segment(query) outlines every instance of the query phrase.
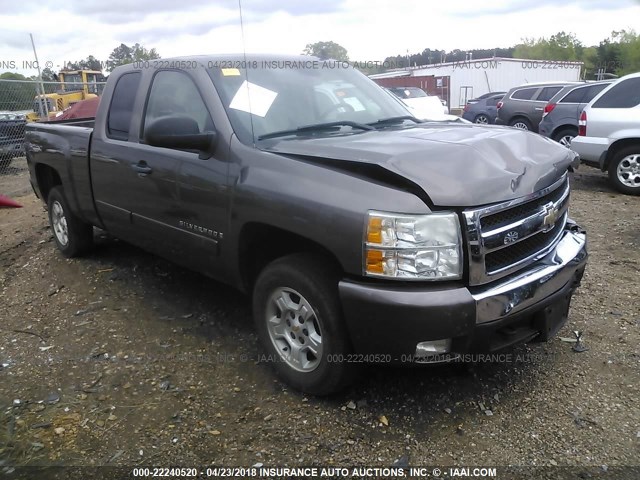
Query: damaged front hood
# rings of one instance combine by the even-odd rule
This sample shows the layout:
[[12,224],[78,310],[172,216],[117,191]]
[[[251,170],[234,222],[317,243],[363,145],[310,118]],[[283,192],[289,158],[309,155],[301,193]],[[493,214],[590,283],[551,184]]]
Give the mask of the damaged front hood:
[[[353,164],[379,166],[405,178],[420,187],[435,205],[469,207],[509,200],[527,195],[546,187],[561,177],[575,159],[575,153],[552,141],[536,134],[507,127],[448,124],[424,124],[409,128],[374,131],[349,135],[333,135],[320,138],[290,137],[270,141],[261,146],[266,151],[296,157],[321,164],[328,161],[345,161],[344,170],[354,170]],[[342,162],[334,162],[339,167]]]

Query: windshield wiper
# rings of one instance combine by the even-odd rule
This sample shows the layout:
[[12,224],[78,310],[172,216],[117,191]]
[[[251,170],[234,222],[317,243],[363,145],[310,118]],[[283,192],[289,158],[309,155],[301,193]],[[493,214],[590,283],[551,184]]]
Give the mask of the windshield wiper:
[[304,126],[293,129],[273,132],[259,136],[257,140],[262,140],[266,139],[312,132],[335,129],[338,127],[346,126],[367,131],[368,130],[374,130],[374,127],[369,125],[351,121],[335,121],[331,122],[321,123]]
[[422,121],[413,116],[409,115],[403,116],[397,116],[379,120],[375,122],[369,123],[367,125],[374,127],[391,125],[403,123],[406,120],[410,120],[416,123],[423,123]]

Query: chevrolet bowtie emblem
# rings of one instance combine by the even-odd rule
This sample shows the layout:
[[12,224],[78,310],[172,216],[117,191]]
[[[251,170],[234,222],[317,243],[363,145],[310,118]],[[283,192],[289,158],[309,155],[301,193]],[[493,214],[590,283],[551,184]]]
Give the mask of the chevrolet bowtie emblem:
[[543,229],[544,232],[551,230],[555,225],[560,215],[560,212],[557,206],[550,202],[544,206]]

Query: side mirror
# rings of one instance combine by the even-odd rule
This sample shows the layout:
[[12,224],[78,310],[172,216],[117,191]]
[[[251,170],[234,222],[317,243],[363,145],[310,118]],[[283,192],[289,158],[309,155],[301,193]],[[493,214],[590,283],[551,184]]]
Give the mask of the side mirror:
[[201,133],[197,122],[191,117],[179,115],[172,115],[158,118],[145,128],[144,138],[145,142],[151,145],[159,147],[179,149],[198,150],[202,152],[209,152],[216,144],[217,136],[216,131]]

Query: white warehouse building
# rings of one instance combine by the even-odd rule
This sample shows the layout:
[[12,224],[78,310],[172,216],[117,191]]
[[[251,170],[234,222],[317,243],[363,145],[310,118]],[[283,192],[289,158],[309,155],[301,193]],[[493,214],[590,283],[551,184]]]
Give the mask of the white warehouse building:
[[427,65],[389,71],[381,74],[370,75],[369,77],[384,87],[394,87],[415,86],[421,88],[431,95],[436,95],[445,100],[452,109],[463,108],[468,100],[490,92],[505,91],[522,84],[551,81],[580,81],[583,62],[534,60],[494,57],[494,58],[470,60]]

